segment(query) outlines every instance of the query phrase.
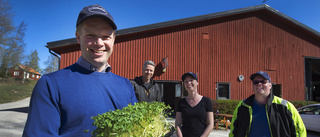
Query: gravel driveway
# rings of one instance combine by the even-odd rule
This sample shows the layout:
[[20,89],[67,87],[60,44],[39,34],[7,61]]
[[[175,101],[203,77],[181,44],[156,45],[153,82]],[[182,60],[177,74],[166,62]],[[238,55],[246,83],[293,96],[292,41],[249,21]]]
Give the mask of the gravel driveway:
[[27,117],[30,98],[27,98],[16,102],[1,104],[0,105],[0,137],[21,137]]

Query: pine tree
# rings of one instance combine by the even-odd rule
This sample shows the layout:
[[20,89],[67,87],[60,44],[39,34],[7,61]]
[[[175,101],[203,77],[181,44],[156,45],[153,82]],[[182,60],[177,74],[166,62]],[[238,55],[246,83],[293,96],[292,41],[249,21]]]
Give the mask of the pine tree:
[[42,70],[40,68],[39,65],[40,58],[39,58],[37,50],[34,50],[29,56],[28,54],[26,65],[27,66],[34,69],[39,72]]

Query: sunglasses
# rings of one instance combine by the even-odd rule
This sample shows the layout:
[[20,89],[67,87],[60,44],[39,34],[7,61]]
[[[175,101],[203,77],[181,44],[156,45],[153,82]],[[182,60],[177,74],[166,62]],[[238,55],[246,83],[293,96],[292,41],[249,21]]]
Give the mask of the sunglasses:
[[255,85],[259,84],[260,83],[265,84],[269,81],[265,80],[254,80],[253,83]]

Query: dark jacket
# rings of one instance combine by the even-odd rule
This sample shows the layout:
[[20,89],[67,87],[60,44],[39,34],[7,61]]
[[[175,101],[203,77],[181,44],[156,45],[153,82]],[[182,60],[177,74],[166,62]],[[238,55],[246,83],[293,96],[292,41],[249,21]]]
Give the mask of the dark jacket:
[[141,101],[150,102],[155,101],[162,102],[163,94],[163,93],[160,88],[160,87],[154,80],[150,79],[150,83],[149,87],[145,87],[143,82],[142,81],[142,76],[138,77],[135,78],[135,79],[131,81],[131,85],[132,84],[135,91],[135,94],[137,98],[138,102],[143,102]]
[[[271,93],[268,101],[266,105],[267,119],[268,119],[269,127],[272,137],[306,137],[306,130],[303,122],[298,112],[291,102],[275,96]],[[246,99],[241,101],[238,105],[234,112],[231,125],[231,129],[229,137],[245,137],[249,135],[252,119],[252,107],[253,101],[255,96],[253,95]]]

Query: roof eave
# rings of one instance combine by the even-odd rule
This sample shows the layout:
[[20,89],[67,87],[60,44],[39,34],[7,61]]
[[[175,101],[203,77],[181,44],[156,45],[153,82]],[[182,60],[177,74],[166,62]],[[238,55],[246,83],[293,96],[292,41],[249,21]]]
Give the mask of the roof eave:
[[[147,25],[135,27],[124,29],[118,30],[116,31],[116,35],[118,36],[136,33],[146,31],[157,29],[174,26],[184,24],[201,21],[218,18],[226,16],[228,16],[246,13],[260,10],[265,9],[277,15],[278,15],[288,21],[310,32],[316,36],[320,39],[320,33],[313,29],[305,25],[286,15],[272,8],[268,5],[264,4],[260,5],[254,6],[249,7],[231,10],[220,12],[203,15],[192,17],[163,22]],[[76,38],[69,38],[71,39],[59,40],[61,41],[48,42],[46,47],[50,49],[58,47],[66,46],[67,45],[76,44],[77,42]]]
[[276,14],[282,18],[283,18],[288,21],[302,28],[303,29],[304,29],[309,32],[310,32],[319,38],[320,38],[320,32],[317,31],[296,20],[280,12],[279,11],[272,8],[268,5],[265,4],[265,7],[267,10]]
[[208,14],[192,17],[174,20],[163,22],[147,25],[129,28],[116,31],[116,35],[118,36],[123,35],[135,33],[156,29],[168,27],[185,24],[195,22],[201,21],[218,18],[222,17],[227,16],[245,13],[259,10],[264,9],[269,6],[265,4],[261,5],[260,5],[232,10]]
[[46,47],[50,49],[63,46],[68,45],[74,44],[78,42],[77,41],[76,38],[68,38],[70,39],[66,39],[57,41],[49,42],[47,43]]

